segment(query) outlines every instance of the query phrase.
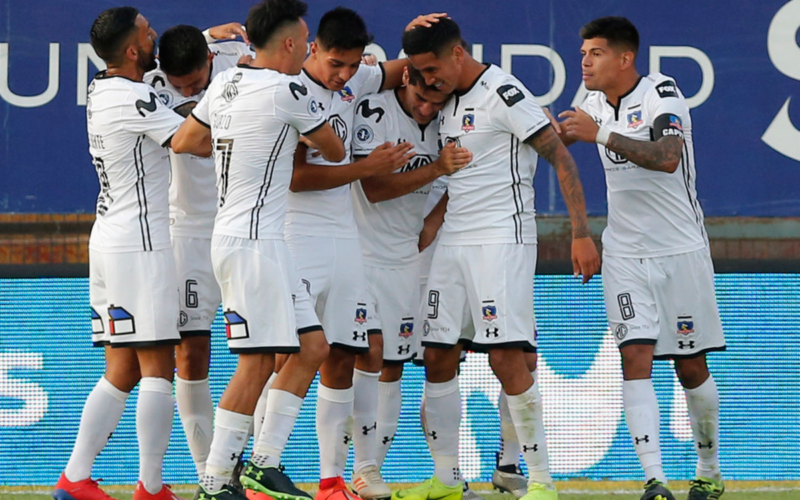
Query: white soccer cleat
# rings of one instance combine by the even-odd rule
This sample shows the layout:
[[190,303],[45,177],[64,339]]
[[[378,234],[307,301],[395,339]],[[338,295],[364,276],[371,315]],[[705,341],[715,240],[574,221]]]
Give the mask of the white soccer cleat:
[[365,500],[387,500],[391,498],[392,492],[388,485],[383,480],[379,470],[374,464],[363,468],[357,472],[354,472],[351,483],[358,496]]
[[493,472],[492,483],[495,488],[502,492],[511,493],[514,497],[518,499],[524,496],[528,493],[528,485],[526,477],[516,467],[514,472],[504,471],[497,467]]

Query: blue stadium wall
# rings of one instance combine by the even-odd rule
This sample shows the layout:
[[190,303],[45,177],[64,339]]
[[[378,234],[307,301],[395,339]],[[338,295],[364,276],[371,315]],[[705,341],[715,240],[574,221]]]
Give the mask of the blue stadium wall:
[[[78,428],[83,402],[103,371],[102,350],[91,348],[87,280],[83,278],[0,280],[0,412],[0,485],[53,484],[66,463]],[[787,480],[800,478],[800,306],[797,291],[800,287],[800,274],[727,274],[717,276],[717,293],[729,350],[709,356],[721,395],[721,427],[720,450],[723,475],[732,480]],[[620,362],[605,316],[600,278],[584,286],[570,276],[539,276],[536,281],[535,305],[539,329],[541,382],[553,473],[559,479],[576,478],[638,480],[643,478],[622,414]],[[499,387],[482,355],[471,354],[462,369],[463,420],[460,439],[462,471],[470,481],[489,481],[500,436],[497,403]],[[402,423],[383,470],[389,481],[422,481],[431,475],[433,468],[419,424],[419,407],[423,382],[421,368],[409,367],[403,382]],[[693,478],[695,457],[684,396],[668,362],[657,362],[653,375],[662,411],[661,436],[665,467],[671,479]],[[95,466],[94,476],[113,484],[137,481],[137,446],[134,415],[136,396],[134,391],[121,424]],[[304,483],[318,481],[318,454],[314,423],[316,383],[306,400],[283,461],[291,477]],[[172,483],[192,483],[196,478],[177,413],[165,466],[165,481]],[[235,359],[225,348],[223,327],[219,317],[214,325],[211,382],[216,402],[235,366]]]
[[[309,25],[313,33],[323,12],[341,3],[362,12],[378,44],[369,51],[392,58],[399,54],[401,30],[416,14],[444,10],[461,24],[465,36],[482,59],[510,69],[553,111],[565,110],[580,100],[581,79],[578,30],[588,20],[605,15],[625,15],[639,26],[643,38],[637,66],[642,74],[656,69],[675,78],[692,105],[700,199],[708,216],[800,216],[800,106],[792,98],[800,96],[800,51],[796,35],[800,20],[800,0],[741,0],[733,3],[716,0],[621,1],[493,0],[428,1],[318,0],[310,2]],[[88,155],[85,128],[85,88],[96,68],[89,55],[89,27],[101,9],[128,2],[73,0],[3,0],[0,7],[0,212],[92,212],[98,188],[96,176]],[[252,0],[211,1],[186,0],[141,0],[134,2],[159,32],[182,22],[202,27],[233,20],[244,21]],[[592,146],[573,146],[586,188],[589,213],[605,214],[604,174]],[[537,209],[542,214],[565,214],[552,170],[544,165],[536,177]]]

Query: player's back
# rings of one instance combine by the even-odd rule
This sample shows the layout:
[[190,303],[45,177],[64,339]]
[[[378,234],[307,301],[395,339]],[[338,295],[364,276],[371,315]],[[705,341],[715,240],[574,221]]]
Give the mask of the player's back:
[[97,202],[97,218],[92,230],[90,247],[109,251],[151,251],[169,247],[168,187],[169,177],[168,151],[164,146],[184,120],[163,105],[150,85],[100,71],[89,86],[86,111],[90,151],[100,184],[100,191]]
[[218,74],[208,89],[204,98],[192,113],[197,120],[211,127],[216,170],[219,205],[213,233],[252,239],[283,239],[287,194],[292,175],[294,152],[297,146],[299,133],[310,133],[324,124],[315,102],[298,78],[269,69],[240,65]]

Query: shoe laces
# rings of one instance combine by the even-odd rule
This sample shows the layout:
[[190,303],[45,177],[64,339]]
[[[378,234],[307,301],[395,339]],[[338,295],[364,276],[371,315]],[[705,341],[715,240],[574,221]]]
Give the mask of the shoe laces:
[[361,471],[360,476],[369,484],[380,483],[384,482],[383,481],[382,477],[377,467],[367,467]]
[[694,488],[700,489],[704,491],[712,491],[715,489],[713,483],[698,478],[690,481],[690,489],[696,489]]

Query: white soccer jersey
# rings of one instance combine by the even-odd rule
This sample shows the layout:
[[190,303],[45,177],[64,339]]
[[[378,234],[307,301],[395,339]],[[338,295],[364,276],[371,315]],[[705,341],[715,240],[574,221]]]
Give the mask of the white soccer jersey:
[[[210,238],[213,230],[213,223],[217,208],[216,178],[213,159],[199,157],[188,154],[176,154],[170,150],[171,174],[169,191],[171,235],[192,238]],[[240,42],[229,41],[209,45],[209,50],[215,55],[211,62],[210,75],[211,81],[218,74],[236,65],[243,54],[254,55],[247,45]],[[155,88],[158,95],[164,104],[173,109],[189,102],[197,102],[203,97],[204,91],[196,95],[187,97],[183,96],[179,90],[173,87],[159,68],[146,74],[144,80]]]
[[110,76],[104,71],[97,74],[89,86],[86,107],[89,150],[101,185],[97,201],[97,218],[91,232],[90,248],[106,251],[152,251],[170,247],[168,208],[169,153],[164,147],[183,121],[181,117],[163,105],[150,85],[117,76]]
[[531,93],[514,77],[491,64],[467,91],[454,94],[440,114],[440,136],[443,143],[454,142],[472,152],[473,160],[469,165],[451,175],[448,184],[449,200],[440,238],[441,245],[478,245],[490,243],[536,243],[533,180],[538,154],[524,142],[548,125],[549,121]]
[[298,78],[268,69],[261,69],[240,65],[217,75],[192,113],[197,120],[211,128],[216,169],[219,206],[214,226],[214,234],[253,239],[283,239],[286,207],[286,198],[293,171],[293,158],[299,135],[313,132],[324,125],[325,121],[313,96]]
[[[314,79],[304,70],[299,77],[319,104],[320,110],[344,143],[346,155],[342,161],[335,163],[326,161],[316,150],[308,150],[307,160],[308,164],[325,165],[333,167],[345,165],[351,163],[350,151],[353,132],[353,121],[357,100],[366,95],[378,92],[383,85],[384,75],[382,65],[374,66],[362,65],[341,91],[333,92]],[[358,238],[358,233],[354,219],[349,184],[331,190],[290,193],[286,224],[287,234],[349,238]]]
[[604,253],[619,257],[642,258],[662,256],[691,252],[707,246],[703,212],[697,199],[691,116],[682,94],[672,78],[656,73],[640,78],[635,88],[621,98],[617,108],[610,105],[601,91],[590,92],[581,107],[600,124],[619,134],[636,140],[647,141],[654,140],[654,123],[659,117],[668,124],[667,133],[684,137],[684,147],[680,164],[673,174],[642,168],[598,144],[598,150],[606,173],[608,212],[608,223],[602,237]]
[[[361,183],[356,182],[352,191],[355,217],[360,235],[365,264],[371,266],[397,268],[415,265],[419,259],[418,238],[423,226],[424,208],[430,189],[429,184],[401,197],[377,203],[368,202]],[[438,159],[438,120],[421,126],[402,108],[396,91],[388,90],[361,99],[357,106],[353,128],[354,132],[352,152],[354,156],[366,156],[386,141],[395,144],[411,142],[417,155],[395,173],[402,173],[417,169]]]

